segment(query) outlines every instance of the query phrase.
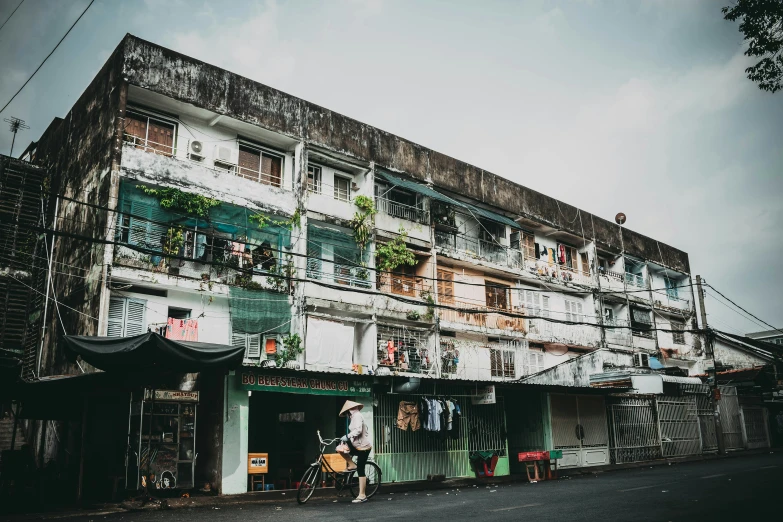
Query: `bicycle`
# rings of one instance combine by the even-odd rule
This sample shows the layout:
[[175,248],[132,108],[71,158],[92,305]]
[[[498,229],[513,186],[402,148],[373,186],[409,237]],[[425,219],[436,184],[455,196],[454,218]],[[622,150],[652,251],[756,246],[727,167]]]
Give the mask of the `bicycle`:
[[[336,491],[340,493],[347,487],[354,498],[358,497],[359,489],[359,478],[356,474],[356,470],[344,471],[335,471],[324,457],[324,452],[327,447],[338,442],[340,438],[323,440],[319,430],[317,432],[321,446],[319,455],[302,476],[297,493],[297,500],[299,504],[304,504],[310,499],[316,489],[322,482],[323,478],[331,476],[334,482]],[[382,473],[376,462],[368,461],[365,467],[367,482],[365,493],[368,499],[377,493],[381,483]]]

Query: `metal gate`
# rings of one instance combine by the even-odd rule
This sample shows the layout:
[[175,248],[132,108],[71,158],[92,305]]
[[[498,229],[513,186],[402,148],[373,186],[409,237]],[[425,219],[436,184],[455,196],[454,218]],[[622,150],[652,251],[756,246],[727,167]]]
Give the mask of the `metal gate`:
[[723,435],[724,445],[727,450],[744,448],[741,417],[736,387],[732,386],[720,386],[721,400],[720,398],[719,405],[721,424]]
[[696,401],[694,396],[685,396],[681,397],[671,396],[662,396],[657,399],[658,414],[660,429],[662,453],[664,457],[669,457],[698,454],[702,451]]
[[[507,455],[505,415],[502,395],[498,396],[496,405],[472,405],[464,387],[447,386],[442,389],[438,385],[438,396],[452,397],[458,401],[461,411],[458,438],[444,438],[422,429],[415,431],[397,429],[397,415],[401,401],[418,401],[419,395],[375,393],[377,404],[373,410],[374,458],[383,471],[383,480],[391,482],[426,480],[428,474],[444,474],[447,478],[473,476],[468,455],[474,451],[497,451],[500,456]],[[423,396],[433,387],[430,383],[422,383]]]
[[558,465],[564,468],[607,464],[609,460],[608,450],[609,446],[606,413],[604,398],[600,396],[584,396],[551,394],[550,401],[552,428],[552,436],[554,449],[563,449],[563,457]]
[[695,395],[700,432],[701,436],[702,452],[706,453],[718,451],[718,447],[717,434],[715,424],[715,417],[711,397],[707,395]]
[[752,449],[770,447],[765,412],[765,408],[758,406],[742,406],[742,415],[745,432],[745,439],[747,443],[747,448]]
[[609,427],[611,460],[613,464],[650,460],[661,458],[661,442],[658,423],[653,399],[637,397],[611,397],[609,407]]

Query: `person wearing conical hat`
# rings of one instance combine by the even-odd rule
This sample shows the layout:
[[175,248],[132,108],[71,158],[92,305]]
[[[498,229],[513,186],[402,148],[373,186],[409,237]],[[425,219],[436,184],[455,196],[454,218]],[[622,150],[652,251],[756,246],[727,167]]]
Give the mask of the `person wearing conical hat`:
[[[349,418],[348,433],[340,440],[345,444],[338,447],[337,451],[346,461],[348,470],[356,469],[356,473],[359,478],[359,493],[352,503],[362,503],[367,501],[366,492],[367,479],[365,472],[366,465],[372,446],[371,438],[368,427],[360,411],[364,405],[347,399],[340,412],[340,416],[345,416]],[[352,456],[357,456],[357,464],[353,463]]]

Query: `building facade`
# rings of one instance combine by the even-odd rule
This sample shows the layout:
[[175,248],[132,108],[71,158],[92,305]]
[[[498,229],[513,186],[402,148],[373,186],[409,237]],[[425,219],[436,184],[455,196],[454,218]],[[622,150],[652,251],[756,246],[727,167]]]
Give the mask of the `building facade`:
[[[471,165],[224,70],[128,35],[67,116],[56,120],[25,155],[55,173],[52,186],[60,196],[55,253],[57,262],[81,271],[61,270],[52,277],[65,307],[59,318],[67,335],[129,337],[153,330],[170,339],[244,346],[243,367],[196,385],[214,408],[208,436],[220,450],[195,474],[225,494],[248,491],[248,454],[268,453],[271,481],[279,487],[291,487],[317,450],[315,432],[342,434],[337,414],[346,396],[361,401],[375,437],[374,456],[388,480],[418,480],[433,472],[457,477],[471,474],[469,455],[479,451],[497,455],[496,474],[515,472],[517,452],[552,448],[558,433],[588,419],[604,426],[593,443],[581,437],[571,466],[609,463],[605,396],[590,388],[561,396],[551,390],[584,385],[540,376],[573,361],[597,360],[598,354],[612,353],[616,363],[634,366],[640,353],[684,374],[701,372],[702,344],[698,336],[688,256],[684,252]],[[397,421],[400,401],[418,402],[423,398],[449,401],[460,406],[461,418],[451,433],[436,434],[431,425],[416,431],[399,429]],[[48,335],[41,354],[44,376],[82,372],[60,353],[56,337]],[[491,401],[475,400],[487,386],[495,386]],[[612,365],[611,357],[594,364],[597,374]]]

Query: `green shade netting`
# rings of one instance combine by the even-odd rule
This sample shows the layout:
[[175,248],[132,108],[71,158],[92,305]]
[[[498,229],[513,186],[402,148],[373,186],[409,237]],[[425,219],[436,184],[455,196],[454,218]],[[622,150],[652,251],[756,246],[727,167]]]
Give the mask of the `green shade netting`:
[[290,331],[291,309],[287,294],[270,291],[258,290],[250,290],[242,288],[230,287],[229,306],[231,317],[232,332],[257,333],[285,333]]

